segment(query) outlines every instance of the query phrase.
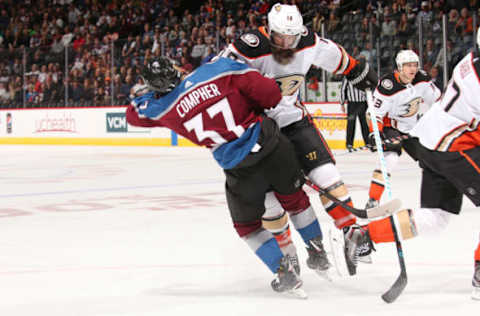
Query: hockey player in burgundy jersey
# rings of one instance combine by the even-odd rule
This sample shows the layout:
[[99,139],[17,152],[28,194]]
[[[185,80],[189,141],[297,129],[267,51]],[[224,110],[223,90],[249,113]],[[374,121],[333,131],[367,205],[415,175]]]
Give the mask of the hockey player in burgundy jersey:
[[[301,14],[295,5],[285,5],[276,3],[271,9],[268,15],[268,28],[262,27],[255,31],[243,35],[219,55],[242,60],[258,70],[266,76],[275,78],[281,88],[283,97],[278,106],[266,112],[268,116],[275,119],[282,131],[293,143],[304,172],[318,186],[348,204],[352,204],[349,194],[335,165],[335,161],[326,142],[314,125],[305,108],[299,100],[299,90],[305,79],[305,75],[313,65],[335,74],[344,74],[358,88],[363,89],[376,86],[377,76],[364,60],[358,61],[352,57],[339,45],[327,39],[320,38],[310,29],[304,26]],[[308,257],[307,266],[321,274],[328,269],[329,263],[322,242],[322,233],[314,210],[310,207],[302,211],[291,206],[286,209],[294,226],[299,232],[307,247]],[[264,226],[274,233],[281,242],[283,251],[296,259],[296,250],[291,241],[287,216],[274,195],[268,194],[266,202],[267,210],[264,217]],[[340,204],[335,203],[322,195],[321,200],[327,212],[334,220],[337,228],[345,228],[345,235],[352,242],[346,243],[346,259],[352,275],[356,273],[352,258],[348,254],[355,254],[359,235],[350,227],[356,223],[355,217]]]
[[263,77],[258,71],[238,62],[225,58],[219,58],[200,67],[181,81],[180,73],[168,58],[150,61],[142,74],[151,92],[135,98],[127,110],[127,121],[132,125],[148,127],[167,127],[195,143],[209,148],[226,175],[226,197],[234,227],[239,235],[276,276],[271,285],[276,292],[286,292],[305,299],[306,295],[301,287],[302,283],[289,258],[282,253],[275,237],[262,227],[262,216],[265,210],[264,202],[266,192],[273,189],[279,200],[287,206],[300,210],[305,209],[309,203],[308,198],[301,188],[304,178],[292,146],[286,137],[281,134],[275,121],[261,114],[266,109],[275,107],[281,98],[280,89],[274,80]]
[[[421,202],[420,208],[403,210],[395,214],[398,223],[399,237],[407,239],[420,235],[437,233],[446,227],[452,214],[460,214],[463,194],[469,198],[475,206],[480,207],[480,104],[477,93],[480,89],[480,55],[478,51],[480,44],[480,28],[477,33],[477,49],[464,57],[454,69],[452,77],[441,99],[433,105],[429,111],[424,114],[410,132],[413,139],[411,145],[422,167]],[[370,222],[365,228],[367,232],[366,236],[375,243],[394,242],[394,238],[389,218]],[[474,254],[474,275],[472,281],[473,289],[472,298],[480,300],[480,242]]]
[[[419,56],[411,50],[402,50],[397,54],[396,61],[398,71],[387,74],[381,78],[373,94],[375,111],[381,137],[389,139],[397,137],[401,139],[413,128],[421,116],[430,108],[433,103],[439,99],[441,92],[431,80],[430,76],[419,68]],[[409,138],[385,145],[384,152],[388,172],[391,173],[396,167],[403,148],[413,159],[417,160]],[[384,190],[384,181],[379,165],[373,172],[369,193],[369,199],[365,207],[369,208],[377,206]],[[375,143],[371,132],[371,144]]]

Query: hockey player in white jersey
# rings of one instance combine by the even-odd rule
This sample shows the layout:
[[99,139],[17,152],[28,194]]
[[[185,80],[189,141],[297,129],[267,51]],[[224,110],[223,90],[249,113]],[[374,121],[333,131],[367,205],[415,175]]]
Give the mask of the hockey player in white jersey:
[[[385,145],[384,151],[387,170],[390,174],[397,165],[403,148],[412,158],[416,160],[414,152],[409,144],[410,140],[401,140],[414,126],[420,118],[440,96],[441,92],[435,85],[428,74],[419,68],[419,57],[413,50],[401,50],[396,57],[396,62],[398,70],[387,74],[381,78],[374,92],[374,104],[380,136],[385,139],[399,138],[400,140]],[[369,199],[365,208],[377,207],[384,190],[384,180],[379,165],[373,172],[369,193]],[[372,133],[370,133],[371,144],[375,144]]]
[[[294,145],[299,159],[306,174],[314,183],[340,200],[345,204],[352,205],[350,196],[335,165],[335,161],[325,140],[315,127],[305,108],[299,100],[299,89],[304,82],[306,73],[314,65],[334,74],[344,74],[358,88],[363,89],[376,86],[377,80],[376,73],[362,60],[357,60],[352,57],[338,44],[330,40],[321,38],[311,30],[304,26],[301,14],[295,5],[285,5],[277,3],[273,6],[268,14],[268,28],[261,27],[257,30],[244,34],[224,51],[221,56],[242,60],[268,77],[274,77],[282,90],[282,99],[275,109],[266,111],[267,115],[275,119],[281,128],[282,133],[288,137]],[[294,226],[300,234],[306,245],[308,254],[307,266],[321,273],[330,267],[322,242],[322,233],[314,209],[309,205],[304,209],[286,209]],[[327,212],[334,220],[336,227],[344,229],[346,240],[345,255],[350,274],[356,274],[356,248],[362,243],[361,236],[355,224],[356,218],[340,204],[333,202],[324,196],[320,196],[321,200]],[[275,234],[285,253],[296,259],[296,250],[291,241],[287,215],[273,195],[268,195],[266,201],[266,211],[264,217],[264,226]]]
[[[469,198],[475,206],[480,207],[480,101],[477,94],[480,89],[480,55],[477,47],[474,51],[465,56],[454,69],[452,77],[441,99],[433,105],[431,109],[422,116],[410,133],[413,138],[412,145],[422,168],[421,203],[420,208],[404,210],[396,213],[399,235],[403,239],[408,239],[418,235],[438,232],[446,227],[452,214],[460,214],[463,194]],[[374,243],[389,242],[395,242],[389,218],[368,223],[365,227],[367,239],[371,239]],[[472,298],[480,300],[480,243],[474,253],[474,275],[472,281],[473,289]],[[476,44],[480,46],[480,28]]]

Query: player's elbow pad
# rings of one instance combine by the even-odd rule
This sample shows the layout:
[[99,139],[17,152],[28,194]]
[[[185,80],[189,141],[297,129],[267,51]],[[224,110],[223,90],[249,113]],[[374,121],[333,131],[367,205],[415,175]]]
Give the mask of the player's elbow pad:
[[369,88],[372,89],[376,87],[378,81],[378,77],[374,69],[363,59],[358,60],[357,63],[350,71],[346,76],[347,78],[352,84],[355,87],[362,90],[365,90]]

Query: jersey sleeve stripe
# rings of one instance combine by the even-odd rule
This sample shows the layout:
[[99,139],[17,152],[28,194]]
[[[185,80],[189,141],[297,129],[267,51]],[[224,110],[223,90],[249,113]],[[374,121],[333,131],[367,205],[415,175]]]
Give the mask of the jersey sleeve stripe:
[[451,143],[457,138],[461,136],[465,131],[468,127],[468,123],[467,125],[466,123],[456,127],[450,131],[445,134],[439,141],[435,147],[435,150],[442,151],[447,151],[450,146]]

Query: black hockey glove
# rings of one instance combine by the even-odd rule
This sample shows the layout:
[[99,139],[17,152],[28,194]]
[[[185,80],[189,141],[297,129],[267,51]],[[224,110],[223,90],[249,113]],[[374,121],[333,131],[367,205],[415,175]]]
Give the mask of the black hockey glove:
[[365,91],[367,89],[371,89],[373,90],[376,86],[378,82],[378,77],[376,73],[369,65],[364,58],[359,59],[357,64],[346,76],[347,78],[352,84],[355,88]]
[[[401,152],[402,143],[401,140],[394,140],[386,139],[386,138],[383,132],[380,132],[380,137],[383,144],[383,151],[390,151]],[[374,133],[372,131],[369,136],[369,147],[372,152],[376,152],[377,150]]]

